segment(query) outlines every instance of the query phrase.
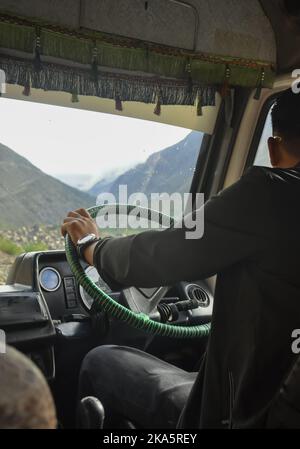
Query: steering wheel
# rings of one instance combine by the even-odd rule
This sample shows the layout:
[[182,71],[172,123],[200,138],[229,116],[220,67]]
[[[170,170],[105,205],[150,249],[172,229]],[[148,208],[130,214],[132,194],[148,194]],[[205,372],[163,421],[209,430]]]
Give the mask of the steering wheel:
[[[153,335],[166,336],[176,338],[190,338],[203,337],[208,335],[210,330],[210,324],[191,326],[162,323],[151,319],[149,315],[153,313],[160,301],[166,293],[167,287],[162,287],[155,289],[142,289],[145,294],[141,294],[141,290],[134,287],[127,288],[127,300],[129,308],[120,304],[99,288],[94,281],[87,276],[80,262],[76,248],[68,234],[65,235],[65,247],[67,260],[74,275],[77,281],[94,301],[93,306],[94,310],[105,311],[113,317],[122,321],[135,328],[143,330]],[[125,212],[128,214],[133,210],[138,210],[143,218],[148,217],[148,220],[156,219],[161,225],[167,217],[172,227],[174,224],[174,220],[159,212],[137,206],[117,204],[109,205],[105,204],[88,209],[91,217],[95,219],[99,211],[104,208],[112,208],[116,213]]]

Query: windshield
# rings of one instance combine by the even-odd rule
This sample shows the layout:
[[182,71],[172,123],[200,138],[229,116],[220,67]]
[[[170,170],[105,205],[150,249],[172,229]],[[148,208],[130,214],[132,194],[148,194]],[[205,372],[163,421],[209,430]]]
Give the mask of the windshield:
[[[204,133],[184,128],[138,119],[96,112],[2,98],[0,104],[2,121],[0,147],[0,283],[4,283],[10,266],[17,255],[23,252],[53,249],[63,249],[63,241],[59,231],[62,220],[70,210],[82,207],[86,208],[98,204],[103,195],[112,195],[116,202],[130,202],[130,194],[144,194],[148,199],[152,193],[183,194],[189,192]],[[127,198],[120,198],[120,187],[126,190]],[[105,233],[116,233],[116,231],[106,229]],[[117,235],[124,235],[128,231],[122,230]]]

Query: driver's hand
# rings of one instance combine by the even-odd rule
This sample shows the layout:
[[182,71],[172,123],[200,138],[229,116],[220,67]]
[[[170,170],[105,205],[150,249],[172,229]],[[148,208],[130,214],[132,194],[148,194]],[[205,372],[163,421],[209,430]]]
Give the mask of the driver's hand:
[[91,217],[87,210],[83,209],[79,209],[72,212],[69,212],[63,223],[61,227],[61,232],[64,237],[66,233],[68,233],[72,241],[76,246],[78,240],[84,237],[88,234],[94,234],[99,238],[99,231],[96,222]]

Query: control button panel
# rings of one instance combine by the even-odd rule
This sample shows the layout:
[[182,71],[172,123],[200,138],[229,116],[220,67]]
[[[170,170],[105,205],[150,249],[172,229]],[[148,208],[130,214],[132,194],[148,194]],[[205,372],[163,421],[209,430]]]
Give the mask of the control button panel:
[[65,277],[64,280],[65,295],[66,299],[66,304],[67,308],[74,308],[78,307],[77,294],[76,290],[76,286],[74,277]]

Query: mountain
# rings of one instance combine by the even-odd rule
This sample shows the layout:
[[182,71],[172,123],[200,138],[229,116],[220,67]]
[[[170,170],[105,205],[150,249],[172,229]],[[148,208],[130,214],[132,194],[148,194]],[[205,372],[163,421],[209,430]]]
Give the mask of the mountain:
[[122,167],[124,168],[116,166],[113,171],[111,171],[107,173],[103,176],[95,183],[91,185],[91,183],[89,188],[85,189],[82,190],[84,190],[96,198],[99,193],[100,192],[109,192],[109,190],[113,183],[119,176],[123,174],[130,168],[132,168],[132,166]]
[[113,183],[116,179],[117,178],[116,176],[112,178],[111,177],[107,178],[100,179],[96,184],[91,187],[88,191],[89,194],[97,197],[97,195],[101,192],[109,192],[111,187]]
[[19,155],[9,148],[0,143],[0,227],[11,227],[30,226],[37,224],[52,224],[59,225],[67,212],[80,207],[87,207],[92,206],[95,202],[94,198],[90,195],[73,188],[46,174],[40,170],[23,157]]
[[109,192],[114,194],[118,199],[118,191],[119,185],[127,185],[129,195],[136,192],[141,192],[147,195],[154,193],[172,193],[176,192],[183,193],[189,192],[192,179],[202,139],[202,133],[192,131],[186,138],[172,146],[155,153],[148,158],[145,163],[140,164],[121,175],[115,180],[110,183],[103,180],[99,182],[88,191],[95,196],[102,192]]
[[69,174],[65,173],[67,174],[55,174],[54,177],[59,180],[63,182],[63,183],[80,190],[85,191],[89,189],[94,183],[92,182],[96,180],[94,180],[91,175],[73,174]]

